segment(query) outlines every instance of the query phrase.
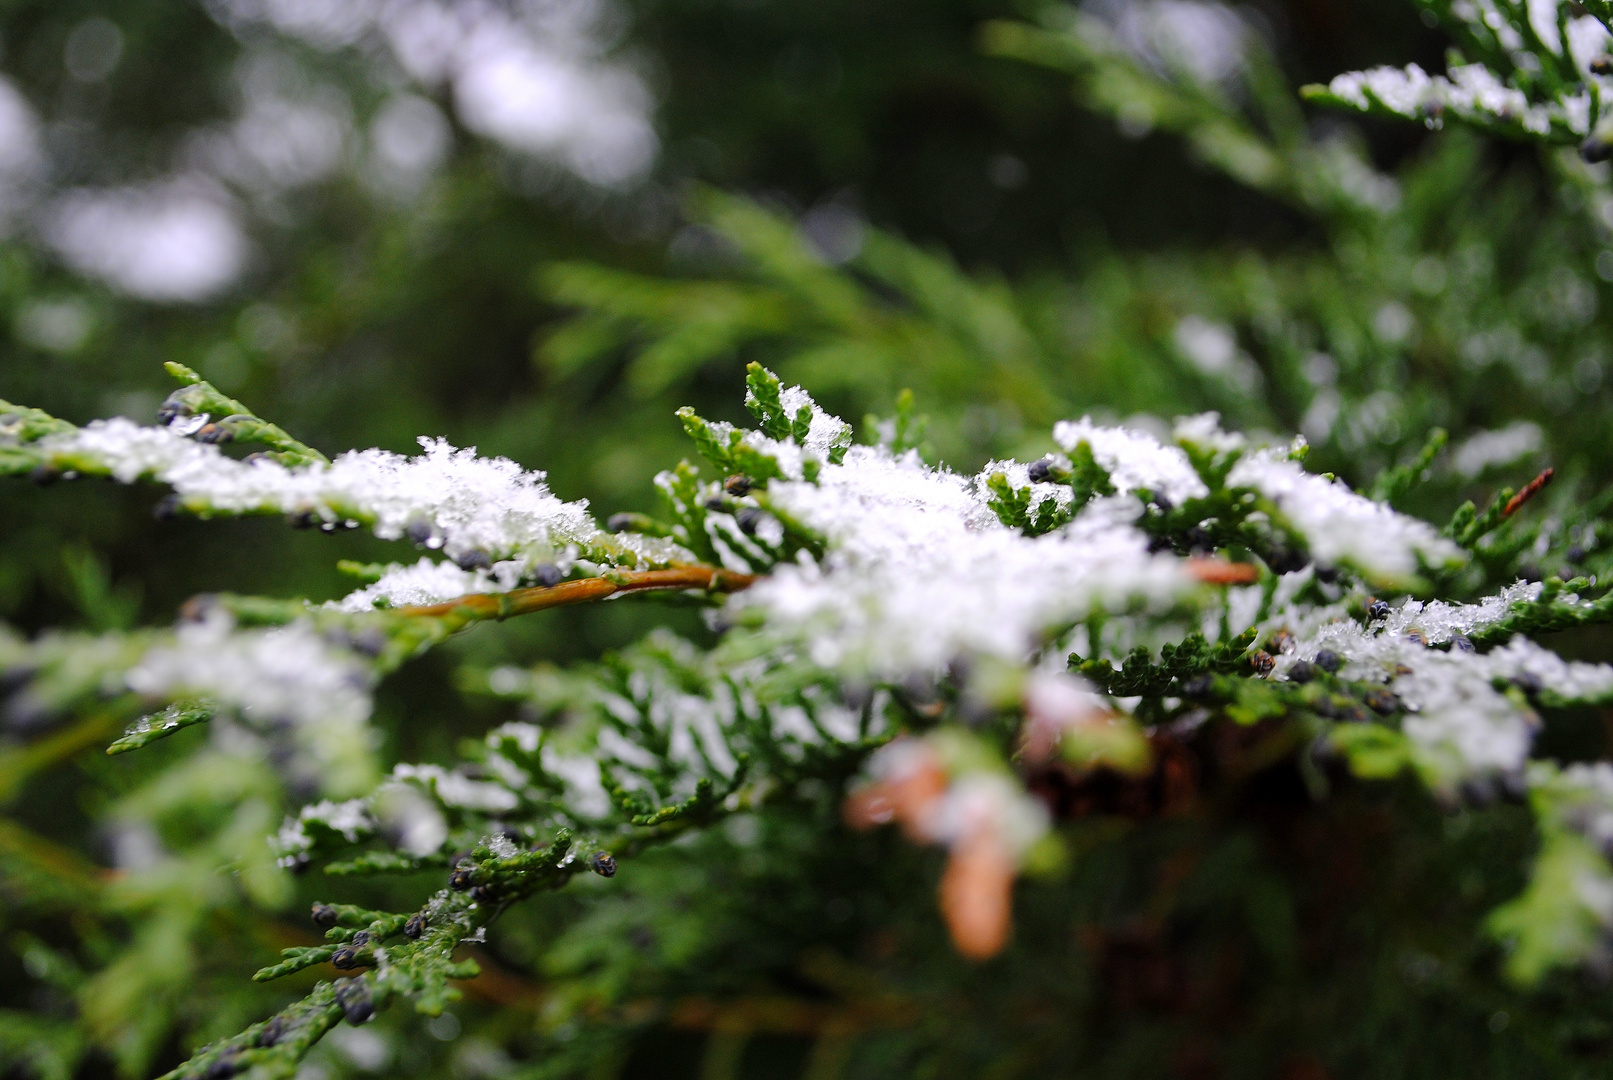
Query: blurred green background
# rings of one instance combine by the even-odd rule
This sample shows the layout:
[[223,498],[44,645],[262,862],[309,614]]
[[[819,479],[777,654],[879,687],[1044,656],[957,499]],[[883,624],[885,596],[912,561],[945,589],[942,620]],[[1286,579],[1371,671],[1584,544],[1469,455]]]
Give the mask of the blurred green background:
[[[1213,408],[1231,425],[1310,438],[1314,465],[1362,485],[1446,426],[1455,446],[1426,496],[1438,511],[1549,461],[1567,489],[1607,475],[1613,198],[1597,170],[1528,147],[1302,112],[1293,88],[1374,63],[1438,65],[1447,40],[1403,0],[1092,0],[1080,9],[976,0],[121,0],[10,0],[0,7],[0,393],[78,422],[112,414],[153,422],[173,359],[325,452],[376,445],[405,452],[429,434],[548,470],[555,491],[607,513],[650,504],[652,476],[687,453],[674,408],[739,419],[743,365],[759,359],[857,422],[911,387],[938,458],[966,471],[997,455],[1043,453],[1052,421],[1085,413],[1147,425]],[[1063,936],[995,983],[940,951],[900,973],[922,1004],[885,1007],[835,950],[901,913],[922,939],[935,867],[888,836],[822,840],[829,799],[817,814],[767,821],[767,859],[744,829],[701,840],[703,856],[647,859],[637,895],[534,904],[495,946],[501,965],[450,1026],[391,1017],[308,1066],[329,1073],[493,1075],[998,1075],[1071,1054],[1093,1075],[1322,1075],[1277,1032],[1307,1031],[1358,1076],[1518,1075],[1597,1060],[1609,1025],[1542,1004],[1533,1029],[1491,983],[1442,974],[1439,948],[1465,957],[1476,918],[1517,886],[1523,827],[1504,812],[1460,842],[1351,855],[1361,914],[1321,950],[1340,966],[1307,973],[1294,905],[1242,834],[1152,836],[1128,849],[1152,870],[1178,848],[1203,852],[1208,885],[1188,900],[1205,970],[1247,959],[1215,992],[1251,999],[1236,1024],[1178,994],[1148,928],[1100,964]],[[0,735],[0,797],[15,824],[0,859],[0,1048],[19,1075],[150,1075],[277,1000],[243,979],[272,948],[220,914],[192,967],[128,984],[99,1011],[71,1004],[139,920],[50,886],[28,854],[122,866],[105,808],[176,761],[182,738],[117,762],[42,741],[13,715]],[[184,598],[208,589],[329,599],[347,590],[335,561],[415,557],[366,537],[288,531],[280,521],[156,521],[154,490],[66,484],[0,488],[0,617],[24,632],[168,623]],[[378,713],[386,761],[437,759],[514,710],[473,691],[487,667],[592,658],[662,622],[699,635],[693,613],[626,603],[481,629],[388,683]],[[1386,805],[1342,805],[1277,860],[1323,892],[1340,835],[1367,836]],[[838,993],[864,1002],[867,1024],[920,1030],[856,1053],[824,1037],[818,1006]],[[726,1037],[699,1002],[734,995],[789,999],[749,1042]],[[1097,834],[1073,895],[1100,914],[1148,875],[1107,866]],[[1065,1031],[1020,1010],[1006,983],[1083,1018]],[[1062,924],[1070,892],[1031,889],[1025,918]],[[1452,869],[1485,861],[1494,871],[1435,902]],[[85,970],[51,975],[63,949]],[[1373,953],[1388,934],[1412,951]]]

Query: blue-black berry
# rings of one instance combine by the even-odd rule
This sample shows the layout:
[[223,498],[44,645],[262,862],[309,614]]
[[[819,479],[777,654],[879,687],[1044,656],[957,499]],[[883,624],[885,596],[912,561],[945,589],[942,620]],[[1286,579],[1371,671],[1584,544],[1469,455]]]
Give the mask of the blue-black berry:
[[157,410],[157,417],[159,422],[165,426],[177,419],[191,416],[193,411],[187,402],[177,399],[177,391],[176,395],[168,397]]
[[342,1008],[346,1020],[352,1025],[362,1025],[374,1016],[374,1005],[367,980],[359,977],[339,980],[336,985],[336,997],[338,1005]]
[[347,642],[353,650],[361,655],[373,658],[379,656],[385,651],[388,641],[386,634],[378,628],[370,627],[353,633]]
[[1391,715],[1401,710],[1401,704],[1397,696],[1390,691],[1383,689],[1375,689],[1366,693],[1363,698],[1364,703],[1370,708],[1381,715]]
[[1527,695],[1532,697],[1539,694],[1544,688],[1542,680],[1534,673],[1525,671],[1512,677],[1511,682]]
[[1317,652],[1314,661],[1317,667],[1331,674],[1337,673],[1342,665],[1342,659],[1335,651],[1323,649]]
[[1280,575],[1294,572],[1302,569],[1310,563],[1309,556],[1302,552],[1285,547],[1273,547],[1266,555],[1265,560],[1272,571]]
[[285,1026],[284,1020],[279,1016],[275,1016],[265,1023],[255,1037],[255,1045],[262,1048],[274,1046],[284,1034]]
[[204,1074],[205,1080],[226,1080],[236,1074],[238,1066],[238,1058],[232,1054],[221,1056],[210,1063]]
[[535,567],[533,571],[533,577],[539,584],[545,587],[552,587],[564,580],[565,575],[557,566],[551,563],[543,563]]

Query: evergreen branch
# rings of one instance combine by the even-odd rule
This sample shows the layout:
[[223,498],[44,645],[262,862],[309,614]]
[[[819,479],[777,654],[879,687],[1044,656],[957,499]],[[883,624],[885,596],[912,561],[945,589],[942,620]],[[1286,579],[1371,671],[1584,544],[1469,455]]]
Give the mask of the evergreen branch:
[[[292,525],[331,531],[367,527],[383,539],[410,541],[448,556],[467,572],[490,567],[495,561],[520,560],[523,572],[535,575],[569,548],[604,565],[633,568],[687,561],[689,553],[663,540],[615,537],[598,528],[582,504],[562,502],[550,492],[541,473],[530,473],[504,459],[482,459],[437,440],[423,440],[424,453],[411,458],[376,450],[346,453],[331,463],[288,449],[254,460],[236,460],[220,453],[214,437],[185,424],[148,428],[117,418],[78,428],[28,413],[12,426],[0,425],[0,475],[28,475],[40,482],[85,476],[109,477],[125,483],[151,478],[175,489],[156,507],[159,518],[186,512],[200,517],[284,514]],[[281,446],[302,446],[282,434],[250,426],[246,429]],[[204,383],[187,388],[200,401],[213,401]]]
[[1431,431],[1425,444],[1413,460],[1401,466],[1385,469],[1374,481],[1371,490],[1371,497],[1379,502],[1393,503],[1424,478],[1425,473],[1448,442],[1448,434],[1443,428],[1436,428]]
[[1592,586],[1589,578],[1577,578],[1566,581],[1552,576],[1545,581],[1535,599],[1514,602],[1505,616],[1482,628],[1472,632],[1468,637],[1476,647],[1488,647],[1503,644],[1519,635],[1534,637],[1576,627],[1605,624],[1613,620],[1613,591],[1606,592],[1598,599],[1586,601],[1573,594]]
[[348,993],[345,1000],[337,994],[339,987],[345,991],[355,980],[342,980],[337,984],[320,981],[308,995],[262,1023],[251,1026],[238,1036],[205,1047],[186,1062],[164,1075],[160,1080],[221,1080],[247,1072],[257,1080],[290,1080],[312,1047],[346,1016],[356,1018],[365,1015],[354,994]]
[[556,586],[521,588],[508,593],[467,595],[437,604],[392,609],[391,614],[398,617],[439,619],[455,629],[475,621],[500,620],[551,608],[603,600],[615,595],[649,591],[698,590],[710,593],[742,591],[758,580],[757,576],[709,566],[678,566],[660,570],[624,571],[607,576],[569,581]]
[[1465,503],[1457,509],[1443,531],[1462,547],[1471,551],[1475,549],[1479,541],[1496,530],[1550,483],[1556,471],[1548,467],[1520,490],[1504,487],[1498,492],[1484,512],[1480,515],[1471,501]]
[[425,869],[448,865],[447,855],[438,854],[421,857],[414,857],[387,851],[368,852],[352,860],[327,864],[324,868],[324,873],[329,876],[361,876],[391,874],[409,874]]
[[328,961],[333,957],[341,946],[335,945],[326,946],[294,947],[282,950],[282,961],[277,964],[261,969],[252,976],[254,982],[263,982],[282,977]]
[[281,428],[258,417],[244,404],[221,393],[192,369],[175,362],[168,362],[164,365],[169,374],[187,385],[168,396],[158,414],[165,422],[181,417],[206,415],[213,419],[196,434],[203,441],[214,443],[236,441],[270,446],[273,460],[289,467],[313,464],[329,464],[329,459],[316,450],[293,438]]
[[204,702],[174,702],[156,714],[142,718],[129,728],[124,735],[109,745],[106,750],[107,755],[115,755],[142,748],[150,743],[167,737],[187,727],[212,720],[216,713],[216,707]]
[[[332,984],[321,982],[302,1001],[237,1036],[206,1046],[162,1080],[217,1080],[249,1071],[256,1077],[289,1078],[314,1044],[342,1019],[359,1026],[399,997],[412,1001],[417,1012],[435,1016],[462,993],[450,983],[478,976],[479,968],[473,961],[453,962],[453,954],[464,941],[481,939],[484,930],[513,905],[537,892],[559,889],[584,870],[610,878],[618,871],[613,853],[599,847],[586,847],[579,853],[569,830],[560,829],[548,845],[506,855],[480,844],[451,871],[449,885],[413,914],[387,914],[345,905],[315,904],[312,916],[332,944],[284,949],[282,961],[254,974],[254,981],[267,981],[327,962],[341,970],[372,969]],[[622,835],[617,849],[626,855],[675,838],[689,828],[708,822],[721,805],[708,783],[672,813],[659,813]]]
[[1160,663],[1154,665],[1147,647],[1139,646],[1127,655],[1117,670],[1106,658],[1087,659],[1073,653],[1068,656],[1068,669],[1085,677],[1112,696],[1163,696],[1169,694],[1189,694],[1189,684],[1193,683],[1191,697],[1204,693],[1209,684],[1193,682],[1212,673],[1227,673],[1250,666],[1246,655],[1258,636],[1252,629],[1232,640],[1211,645],[1202,634],[1191,634],[1179,644],[1167,643],[1160,648]]
[[1509,519],[1520,509],[1551,482],[1555,474],[1555,470],[1547,467],[1507,501],[1500,514],[1502,520]]

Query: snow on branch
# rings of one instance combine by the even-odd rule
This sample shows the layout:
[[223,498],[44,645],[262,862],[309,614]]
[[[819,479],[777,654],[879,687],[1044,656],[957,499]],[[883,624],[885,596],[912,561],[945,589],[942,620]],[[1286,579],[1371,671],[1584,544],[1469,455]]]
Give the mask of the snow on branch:
[[1421,6],[1438,18],[1458,41],[1445,75],[1430,74],[1414,63],[1401,68],[1385,66],[1337,75],[1329,84],[1304,87],[1303,94],[1314,102],[1364,113],[1392,116],[1438,127],[1449,118],[1504,135],[1561,144],[1578,144],[1587,160],[1603,160],[1613,153],[1604,100],[1613,71],[1608,59],[1610,7],[1604,0],[1582,4],[1577,0],[1422,0]]
[[[349,451],[328,462],[312,451],[292,455],[293,465],[284,463],[294,440],[249,414],[233,413],[217,422],[191,408],[223,400],[229,407],[243,408],[200,382],[185,389],[184,408],[166,407],[170,423],[150,428],[119,417],[77,427],[0,402],[0,469],[45,480],[76,475],[108,476],[127,484],[145,478],[169,485],[175,493],[162,510],[202,516],[281,513],[297,524],[325,529],[366,527],[385,540],[407,539],[441,553],[471,571],[509,561],[502,574],[505,589],[536,569],[584,556],[607,565],[661,565],[693,559],[673,543],[653,537],[613,536],[597,526],[583,502],[564,502],[549,490],[542,472],[529,472],[508,459],[479,457],[473,448],[457,449],[441,439],[420,438],[421,453],[412,457],[377,449]],[[217,443],[234,440],[233,430],[283,449],[240,459],[226,455]],[[246,417],[253,425],[226,425]]]
[[[409,565],[343,566],[366,583],[332,604],[221,595],[197,599],[174,630],[0,639],[0,673],[17,686],[7,707],[31,724],[97,701],[136,722],[112,750],[131,750],[213,718],[221,753],[263,753],[296,788],[326,796],[291,815],[274,838],[273,854],[290,870],[321,861],[330,874],[444,872],[447,885],[411,914],[317,905],[327,944],[288,949],[260,980],[327,963],[353,973],[244,1035],[208,1046],[175,1074],[188,1080],[257,1067],[284,1076],[339,1016],[360,1024],[397,996],[438,1012],[471,970],[451,960],[510,904],[587,871],[606,877],[640,850],[780,799],[815,798],[863,770],[844,807],[853,826],[901,825],[913,839],[949,849],[938,898],[957,949],[975,959],[996,954],[1012,932],[1013,882],[1059,847],[1056,800],[1037,785],[1151,786],[1165,758],[1265,739],[1259,759],[1371,782],[1410,772],[1443,804],[1529,798],[1545,837],[1533,884],[1493,919],[1520,979],[1594,956],[1613,920],[1613,796],[1604,772],[1537,761],[1537,734],[1556,708],[1613,703],[1613,666],[1566,661],[1534,639],[1549,631],[1613,620],[1613,593],[1592,577],[1515,582],[1520,557],[1599,522],[1607,502],[1587,502],[1573,524],[1523,526],[1552,471],[1480,513],[1467,503],[1442,531],[1381,501],[1416,485],[1443,441],[1364,495],[1304,468],[1304,442],[1260,447],[1208,414],[1179,420],[1170,439],[1081,419],[1053,427],[1054,454],[962,475],[893,444],[852,445],[851,426],[755,365],[746,392],[759,431],[679,414],[714,477],[685,460],[658,477],[663,515],[621,514],[601,530],[581,502],[561,502],[536,473],[428,438],[414,458],[371,449],[324,458],[196,381],[162,428],[115,420],[77,428],[37,412],[0,406],[0,470],[158,479],[194,514],[277,512],[330,528],[360,526],[443,553]],[[636,592],[672,593],[709,605],[716,642],[702,647],[662,630],[591,665],[465,672],[466,689],[519,703],[534,721],[502,725],[455,764],[400,764],[377,783],[368,720],[377,679],[468,625]],[[272,447],[271,455],[239,460],[219,450],[216,431]],[[1193,740],[1228,724],[1249,738]]]

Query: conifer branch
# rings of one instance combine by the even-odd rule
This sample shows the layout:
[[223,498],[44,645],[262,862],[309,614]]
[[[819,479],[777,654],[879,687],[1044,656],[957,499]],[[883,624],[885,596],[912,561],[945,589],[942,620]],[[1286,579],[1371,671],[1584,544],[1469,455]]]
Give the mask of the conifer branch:
[[500,620],[551,608],[591,602],[618,595],[648,591],[701,590],[712,593],[730,593],[742,591],[758,580],[758,576],[707,566],[676,566],[663,569],[643,571],[621,571],[610,576],[579,579],[552,586],[538,586],[514,590],[508,593],[467,595],[436,604],[392,609],[392,614],[407,618],[432,618],[455,622]]

